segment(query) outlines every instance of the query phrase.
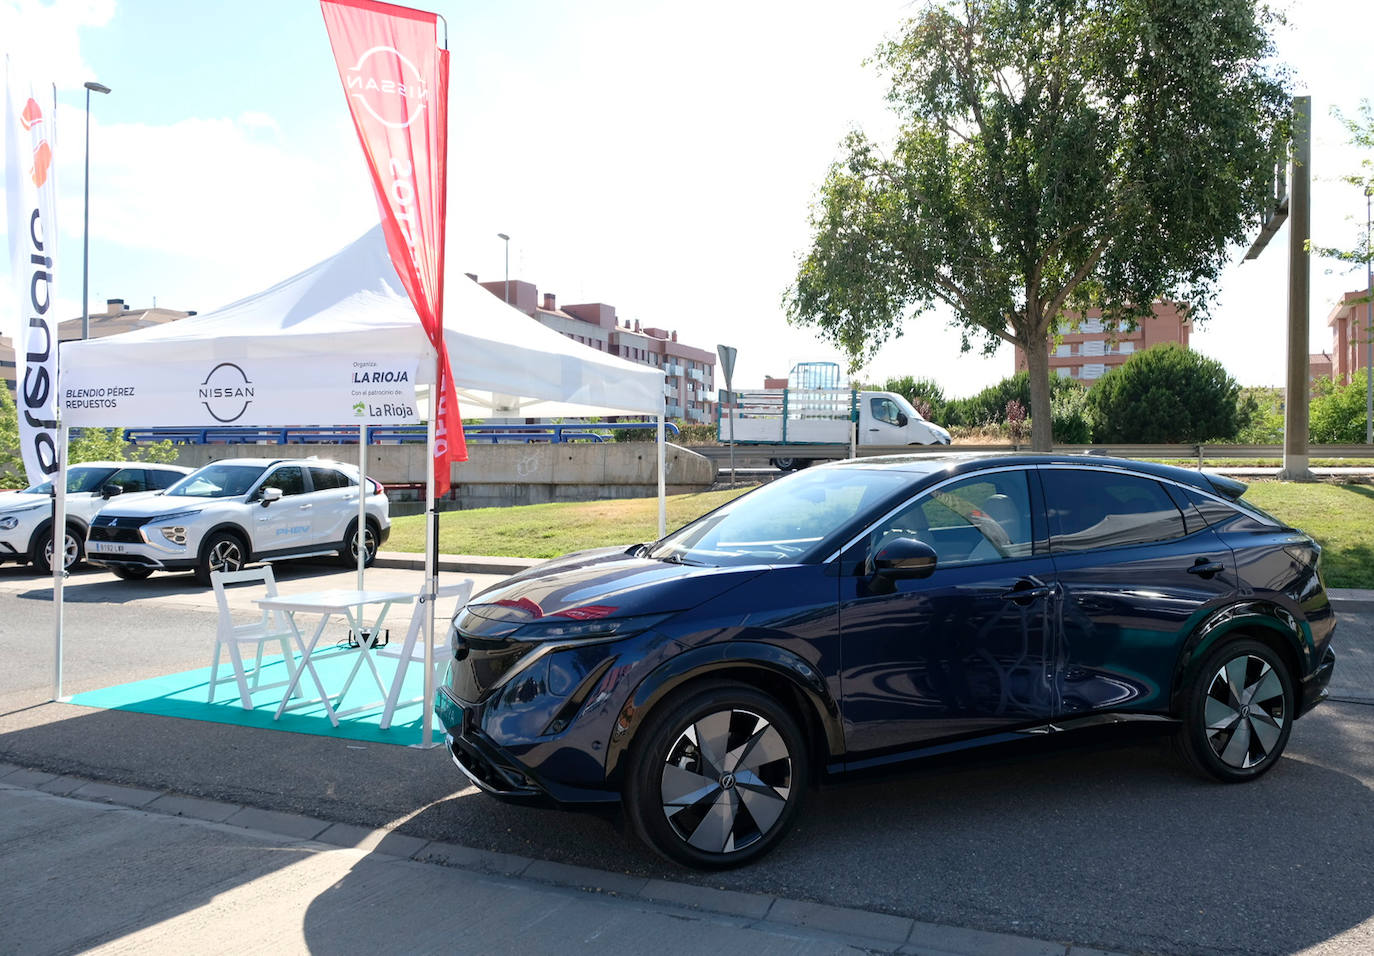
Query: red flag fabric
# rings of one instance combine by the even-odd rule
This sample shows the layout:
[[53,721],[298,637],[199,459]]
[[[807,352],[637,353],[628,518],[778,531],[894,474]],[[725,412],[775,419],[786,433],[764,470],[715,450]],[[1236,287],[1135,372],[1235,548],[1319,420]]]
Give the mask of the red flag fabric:
[[438,402],[435,451],[436,498],[449,491],[451,462],[468,460],[458,402],[443,334],[444,249],[446,210],[448,51],[437,46],[437,14],[369,0],[321,0],[322,12],[351,113],[369,165],[390,257],[439,357],[438,382],[430,397]]

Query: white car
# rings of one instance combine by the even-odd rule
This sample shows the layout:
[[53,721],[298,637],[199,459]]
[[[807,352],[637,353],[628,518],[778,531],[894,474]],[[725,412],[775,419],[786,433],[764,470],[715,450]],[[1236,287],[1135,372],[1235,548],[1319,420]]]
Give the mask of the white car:
[[383,486],[367,478],[366,525],[359,536],[358,470],[346,464],[313,458],[271,459],[241,458],[216,461],[188,475],[156,499],[111,506],[92,522],[87,539],[88,561],[111,569],[120,578],[134,580],[148,577],[154,570],[193,570],[200,583],[209,584],[211,571],[236,571],[251,562],[265,562],[338,553],[347,563],[356,563],[360,537],[369,564],[390,532],[389,505]]
[[[64,567],[70,569],[81,561],[84,555],[83,547],[90,521],[117,496],[121,504],[132,499],[149,497],[170,486],[191,472],[188,468],[157,463],[100,461],[71,465],[67,474],[65,557]],[[53,487],[50,481],[17,492],[0,493],[0,562],[29,563],[43,573],[51,571]]]

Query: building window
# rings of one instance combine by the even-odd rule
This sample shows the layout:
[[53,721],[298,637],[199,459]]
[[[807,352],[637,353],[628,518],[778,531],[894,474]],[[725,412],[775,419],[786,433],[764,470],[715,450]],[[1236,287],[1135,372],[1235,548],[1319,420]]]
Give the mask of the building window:
[[1056,367],[1057,376],[1061,378],[1068,378],[1072,377],[1072,368],[1065,366]]

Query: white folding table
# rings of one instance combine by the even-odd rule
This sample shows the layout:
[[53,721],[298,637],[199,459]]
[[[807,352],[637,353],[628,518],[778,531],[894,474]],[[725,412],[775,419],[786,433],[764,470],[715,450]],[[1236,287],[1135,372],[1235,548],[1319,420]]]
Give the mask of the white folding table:
[[[388,687],[371,656],[376,639],[381,634],[386,616],[392,605],[399,603],[410,604],[416,599],[416,593],[375,590],[334,589],[306,593],[282,594],[256,599],[254,603],[265,609],[286,612],[301,660],[273,718],[278,720],[287,709],[322,703],[332,725],[338,726],[339,718],[374,705],[369,703],[342,712],[335,709],[335,697],[340,704],[363,664],[367,665],[381,693],[381,704],[387,699]],[[333,696],[326,690],[311,660],[322,659],[356,651],[357,657],[341,689]],[[329,620],[336,614],[345,618],[357,640],[357,647],[317,649]],[[308,671],[320,696],[314,699],[292,700],[302,674]],[[320,620],[307,644],[294,617],[299,613],[320,614]],[[375,621],[368,623],[363,613],[364,607],[381,605]]]

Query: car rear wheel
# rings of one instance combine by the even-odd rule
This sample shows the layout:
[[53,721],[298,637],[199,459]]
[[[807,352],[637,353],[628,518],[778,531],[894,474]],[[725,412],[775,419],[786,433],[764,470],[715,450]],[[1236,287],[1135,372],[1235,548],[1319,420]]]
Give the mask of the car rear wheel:
[[1177,739],[1182,756],[1196,771],[1224,782],[1240,782],[1254,779],[1269,770],[1280,757],[1288,740],[1294,715],[1293,682],[1281,657],[1270,647],[1255,640],[1239,640],[1218,647],[1204,659],[1186,693],[1183,714],[1184,724]]
[[770,697],[744,684],[716,683],[667,700],[648,716],[636,749],[624,797],[629,820],[637,835],[656,851],[677,862],[704,870],[741,865],[770,851],[790,828],[802,801],[810,769],[803,735],[789,713]]
[[[53,543],[50,523],[45,529],[41,529],[36,535],[32,556],[32,564],[39,573],[48,573],[52,570],[53,558]],[[78,530],[68,526],[64,538],[64,570],[70,570],[84,559],[85,554],[82,536]]]
[[[340,559],[347,566],[356,567],[358,559],[359,537],[357,530],[357,521],[349,525],[345,538],[349,546],[340,552]],[[362,538],[362,543],[366,550],[365,566],[371,566],[376,557],[378,546],[378,539],[376,530],[369,521],[365,526]]]
[[214,571],[231,572],[241,570],[247,560],[247,556],[241,541],[235,536],[226,532],[220,532],[211,536],[204,546],[199,562],[195,570],[196,580],[207,587],[211,582],[210,575]]
[[151,568],[135,566],[116,566],[111,569],[115,576],[123,580],[142,580],[148,578],[153,572]]

